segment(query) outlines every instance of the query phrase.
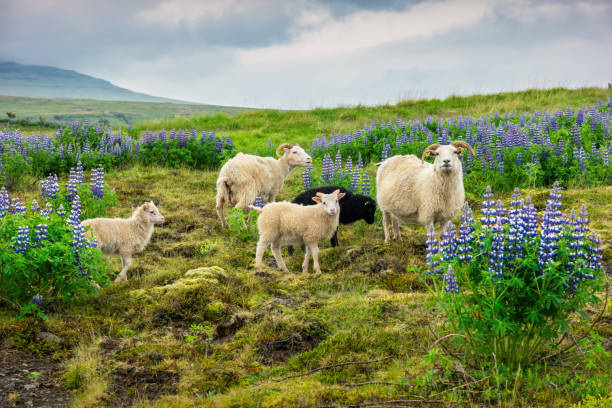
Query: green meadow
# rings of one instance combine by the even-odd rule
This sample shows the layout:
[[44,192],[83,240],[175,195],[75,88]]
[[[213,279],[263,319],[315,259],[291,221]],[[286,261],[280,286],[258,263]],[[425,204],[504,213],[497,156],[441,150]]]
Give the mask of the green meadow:
[[[486,372],[469,367],[445,350],[442,338],[449,334],[444,318],[423,282],[425,259],[425,229],[420,226],[402,226],[404,240],[385,245],[379,214],[372,226],[362,221],[339,228],[339,247],[331,248],[328,242],[320,242],[322,274],[300,273],[303,253],[299,248],[293,256],[282,250],[290,275],[276,269],[270,252],[264,257],[268,266],[259,272],[253,268],[257,231],[254,225],[237,233],[222,228],[215,211],[216,171],[137,166],[107,170],[106,184],[116,191],[120,205],[110,209],[109,216],[126,217],[145,200],[154,200],[167,221],[156,229],[145,251],[135,256],[126,283],[109,285],[94,296],[48,312],[48,319],[17,318],[13,310],[0,309],[0,342],[3,348],[26,349],[60,363],[56,375],[70,395],[74,407],[124,406],[155,407],[274,407],[397,406],[612,407],[612,301],[604,290],[598,294],[602,302],[584,312],[598,323],[591,328],[574,319],[573,334],[562,339],[561,347],[572,346],[562,356],[508,373],[496,367]],[[612,97],[612,90],[592,88],[576,90],[556,89],[402,102],[395,105],[345,107],[304,111],[259,110],[232,114],[164,111],[171,119],[147,113],[153,104],[116,102],[112,109],[135,118],[130,132],[176,128],[204,130],[233,138],[237,150],[252,153],[267,143],[297,142],[308,148],[315,137],[356,130],[369,122],[459,115],[474,116],[585,107]],[[612,185],[562,191],[564,210],[587,205],[592,229],[602,236],[607,282],[612,264]],[[302,191],[301,171],[293,170],[276,200],[289,200]],[[549,189],[523,190],[541,212],[548,197]],[[40,194],[34,181],[17,194],[27,203]],[[63,108],[60,102],[51,102],[27,112],[57,112]],[[64,340],[60,345],[37,338],[38,332],[51,332]],[[482,198],[469,194],[468,198],[477,219]],[[121,268],[119,258],[110,258],[110,268],[116,272]],[[11,102],[1,99],[0,109],[11,110]],[[495,195],[508,205],[510,194]],[[376,168],[370,164],[367,171],[374,176]]]

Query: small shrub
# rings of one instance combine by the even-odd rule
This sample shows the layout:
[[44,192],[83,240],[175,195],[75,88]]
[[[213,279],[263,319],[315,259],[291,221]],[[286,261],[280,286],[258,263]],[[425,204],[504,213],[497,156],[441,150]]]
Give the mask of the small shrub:
[[33,315],[43,317],[42,306],[57,307],[60,302],[68,303],[95,291],[95,285],[107,285],[106,266],[101,251],[96,248],[96,243],[85,238],[85,232],[80,223],[82,214],[91,217],[104,215],[107,207],[117,202],[114,192],[100,193],[100,180],[92,185],[93,193],[88,185],[83,185],[82,170],[73,172],[67,185],[61,190],[54,177],[43,180],[41,205],[35,199],[27,209],[16,196],[11,199],[5,189],[0,189],[0,302],[20,311],[21,316]]
[[256,211],[251,211],[247,214],[244,214],[239,208],[233,208],[229,213],[226,219],[229,225],[229,230],[232,236],[235,236],[243,241],[257,240],[258,235],[257,220],[259,215]]
[[489,188],[484,197],[482,216],[478,222],[474,221],[467,205],[458,233],[452,224],[446,226],[439,242],[432,229],[428,234],[427,245],[428,269],[425,278],[455,335],[453,341],[473,364],[493,365],[500,364],[513,368],[528,365],[555,347],[555,342],[562,334],[570,332],[570,316],[599,301],[595,294],[602,286],[601,254],[600,239],[595,235],[589,235],[588,216],[584,207],[578,215],[561,213],[561,196],[559,186],[556,182],[539,222],[535,209],[528,199],[524,203],[517,188],[508,212],[500,201],[495,202]]

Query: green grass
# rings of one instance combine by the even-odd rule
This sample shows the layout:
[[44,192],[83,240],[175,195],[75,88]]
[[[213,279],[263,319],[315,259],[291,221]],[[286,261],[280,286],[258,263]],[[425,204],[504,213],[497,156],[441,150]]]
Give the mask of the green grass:
[[56,121],[68,125],[74,120],[82,121],[86,119],[93,123],[101,120],[105,120],[115,127],[138,123],[145,121],[167,119],[178,117],[190,117],[194,115],[209,115],[221,113],[232,115],[252,109],[237,107],[230,107],[215,105],[206,105],[167,103],[149,102],[108,101],[85,99],[54,99],[30,98],[7,96],[0,96],[0,111],[3,116],[8,112],[14,113],[18,119],[33,119],[37,121],[41,118],[47,121]]
[[[340,227],[338,248],[321,243],[321,275],[299,273],[303,253],[298,248],[294,257],[282,252],[291,274],[268,267],[258,272],[253,269],[256,235],[242,241],[220,227],[214,208],[216,171],[135,167],[108,171],[106,182],[116,190],[120,204],[108,215],[126,217],[144,200],[153,198],[166,218],[143,253],[135,255],[127,283],[106,287],[96,296],[65,309],[50,312],[48,321],[26,320],[18,322],[9,310],[0,310],[0,343],[5,347],[25,347],[63,361],[65,385],[74,391],[74,407],[123,406],[134,404],[141,407],[334,406],[394,400],[417,401],[405,405],[429,406],[418,401],[427,398],[443,402],[432,406],[532,406],[568,407],[590,394],[607,395],[612,387],[610,357],[585,367],[585,350],[568,351],[562,360],[535,370],[525,367],[516,383],[500,384],[492,377],[476,383],[468,375],[477,375],[449,357],[432,353],[436,336],[444,332],[443,321],[419,278],[424,261],[425,230],[418,226],[402,226],[404,241],[383,245],[381,223]],[[317,110],[310,112],[253,112],[233,117],[215,116],[158,123],[160,127],[230,128],[237,145],[250,151],[269,136],[292,136],[306,142],[320,134],[303,129],[352,129],[382,115],[418,118],[437,106],[436,115],[491,113],[497,110],[540,110],[584,106],[611,96],[607,90],[564,91],[555,90],[522,95],[512,94],[423,102],[431,108],[407,103],[392,107]],[[584,202],[591,216],[591,227],[603,235],[605,264],[612,264],[612,221],[610,214],[612,187],[564,190],[564,208],[578,208]],[[301,191],[300,171],[293,171],[276,199],[289,200]],[[612,333],[610,299],[601,324],[595,328],[609,352]],[[35,339],[39,331],[49,331],[64,338],[64,344],[56,349]],[[524,191],[541,210],[549,191],[541,189]],[[352,362],[368,362],[324,368],[306,375],[279,380],[323,367]],[[20,195],[30,199],[38,194],[34,184]],[[469,196],[476,214],[481,199]],[[117,258],[110,260],[114,271],[121,269]],[[218,334],[214,339],[207,338],[209,329]],[[511,197],[507,194],[499,197],[507,203]]]

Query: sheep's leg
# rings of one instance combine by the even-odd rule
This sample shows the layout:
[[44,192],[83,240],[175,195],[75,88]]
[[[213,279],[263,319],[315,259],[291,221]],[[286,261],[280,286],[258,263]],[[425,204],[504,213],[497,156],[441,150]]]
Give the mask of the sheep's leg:
[[397,217],[392,215],[391,217],[392,219],[393,235],[393,239],[401,241],[400,221]]
[[267,246],[267,243],[260,238],[257,245],[256,251],[255,264],[255,268],[258,269],[262,267],[263,265],[262,261],[265,250]]
[[114,283],[118,283],[127,281],[127,271],[130,265],[131,265],[132,259],[131,255],[127,254],[125,255],[121,255],[122,267],[123,265],[121,272],[120,270],[119,276],[115,279]]
[[337,235],[338,229],[336,229],[333,234],[331,238],[331,246],[333,247],[337,247],[338,245],[338,240]]
[[319,251],[318,245],[319,244],[316,243],[312,244],[306,244],[307,248],[309,248],[311,255],[313,259],[313,267],[314,273],[320,274],[322,272],[321,271],[318,259]]
[[307,273],[308,272],[309,260],[311,253],[310,249],[308,245],[306,245],[305,250],[305,255],[304,260],[302,266],[302,271],[303,273]]
[[280,269],[286,273],[290,273],[281,255],[280,247],[280,243],[274,242],[276,243],[272,243],[271,248],[273,254],[275,258],[277,265]]
[[387,212],[381,209],[382,214],[382,218],[384,234],[384,242],[387,243],[390,241],[389,230],[388,222],[389,224],[388,216]]
[[225,219],[224,216],[223,212],[224,200],[222,195],[218,194],[217,197],[216,204],[216,208],[218,217],[222,224],[222,227],[227,228],[229,228],[229,225]]

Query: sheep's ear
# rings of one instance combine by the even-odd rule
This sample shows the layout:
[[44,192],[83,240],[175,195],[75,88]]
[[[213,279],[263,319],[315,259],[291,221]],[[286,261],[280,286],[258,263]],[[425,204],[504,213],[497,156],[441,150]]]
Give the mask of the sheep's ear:
[[366,206],[368,206],[369,202],[367,201],[363,204]]
[[337,195],[341,192],[339,191],[341,190],[337,189],[331,194]]
[[144,203],[141,208],[143,209],[141,210],[147,210],[149,206],[149,203]]
[[322,192],[318,192],[317,191],[316,196],[322,198],[324,194]]
[[[321,202],[321,198],[317,196],[313,197],[312,196],[312,200],[316,202],[316,203],[320,203]],[[318,192],[317,194],[319,194]]]
[[337,196],[338,200],[344,197],[345,195],[345,193],[339,193]]

